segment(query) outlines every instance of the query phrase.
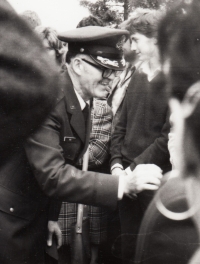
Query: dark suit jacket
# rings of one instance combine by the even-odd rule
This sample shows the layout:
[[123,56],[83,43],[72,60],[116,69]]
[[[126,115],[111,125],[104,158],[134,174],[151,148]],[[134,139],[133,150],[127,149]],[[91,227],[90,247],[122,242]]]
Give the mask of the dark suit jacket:
[[148,80],[146,74],[138,72],[138,69],[134,74],[131,80],[124,100],[120,117],[111,139],[111,166],[117,163],[123,164],[125,162],[130,165],[132,171],[138,164],[145,164],[152,163],[157,165],[165,171],[169,171],[170,167],[169,158],[169,154],[167,146],[169,129],[168,114],[168,104],[164,81],[162,74],[160,72],[150,83]]
[[82,113],[69,76],[67,76],[66,85],[66,89],[62,91],[57,100],[57,104],[43,124],[27,141],[24,149],[20,142],[1,168],[0,187],[0,261],[1,264],[43,263],[46,230],[49,205],[51,199],[72,202],[111,207],[115,207],[117,203],[118,181],[118,177],[90,172],[83,172],[70,165],[79,158],[80,151],[83,147],[85,142],[86,134],[85,124]]
[[184,220],[177,221],[168,219],[158,211],[155,201],[160,198],[165,207],[174,212],[184,212],[188,210],[188,207],[186,199],[185,188],[181,179],[177,177],[169,180],[159,191],[152,201],[146,212],[141,226],[137,243],[137,249],[135,261],[132,263],[153,264],[186,264],[192,256],[198,246],[198,234],[191,218]]

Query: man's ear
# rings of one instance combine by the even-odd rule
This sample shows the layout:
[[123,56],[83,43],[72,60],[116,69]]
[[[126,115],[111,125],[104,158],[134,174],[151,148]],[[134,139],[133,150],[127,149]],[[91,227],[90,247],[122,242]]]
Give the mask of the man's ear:
[[84,69],[81,59],[77,57],[75,57],[74,59],[73,57],[72,66],[72,67],[75,73],[80,76],[82,75]]

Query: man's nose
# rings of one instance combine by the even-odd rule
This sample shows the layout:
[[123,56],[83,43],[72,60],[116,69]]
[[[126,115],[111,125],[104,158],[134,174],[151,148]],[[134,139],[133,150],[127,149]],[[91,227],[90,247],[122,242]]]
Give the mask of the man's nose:
[[111,81],[116,77],[114,70],[111,75],[110,75],[108,79]]

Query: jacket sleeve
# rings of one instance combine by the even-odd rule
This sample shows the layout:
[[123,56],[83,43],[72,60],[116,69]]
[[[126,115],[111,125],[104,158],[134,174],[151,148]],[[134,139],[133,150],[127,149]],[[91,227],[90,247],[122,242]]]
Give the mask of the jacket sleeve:
[[118,177],[109,175],[90,172],[83,172],[68,164],[66,164],[63,154],[63,150],[60,144],[60,134],[61,124],[59,121],[59,112],[56,107],[51,114],[37,132],[35,133],[27,140],[25,148],[26,154],[40,188],[45,192],[45,194],[55,199],[68,202],[80,203],[98,206],[115,207],[117,203],[118,183]]
[[58,221],[58,219],[60,211],[62,204],[62,202],[58,200],[52,199],[50,201],[49,209],[48,220],[53,221]]
[[110,149],[111,155],[111,167],[115,164],[117,163],[122,164],[122,160],[121,147],[123,141],[126,134],[127,115],[127,95],[126,95],[124,100],[121,112],[121,114],[117,123],[114,131],[111,137],[111,151]]
[[140,164],[147,164],[147,163],[151,164],[155,164],[161,167],[166,164],[169,164],[169,159],[168,140],[168,136],[170,129],[169,116],[169,112],[167,115],[165,124],[163,126],[160,136],[147,148],[138,156],[134,159],[130,166],[130,170],[134,170],[135,167]]

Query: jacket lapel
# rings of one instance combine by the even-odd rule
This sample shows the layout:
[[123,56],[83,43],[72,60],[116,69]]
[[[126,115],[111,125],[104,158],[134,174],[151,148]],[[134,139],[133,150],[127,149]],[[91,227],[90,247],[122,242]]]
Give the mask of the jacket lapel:
[[66,85],[63,90],[65,97],[65,104],[67,113],[71,114],[70,124],[73,128],[77,134],[80,138],[83,143],[85,143],[85,132],[86,134],[85,122],[82,111],[81,110],[80,105],[74,90],[73,85],[70,78],[68,73],[66,72],[65,71],[66,77]]
[[86,151],[89,144],[90,135],[91,129],[91,106],[90,109],[87,121],[86,128],[86,132],[85,143],[84,147],[79,156],[80,159],[84,154]]

